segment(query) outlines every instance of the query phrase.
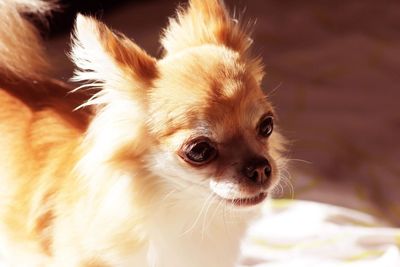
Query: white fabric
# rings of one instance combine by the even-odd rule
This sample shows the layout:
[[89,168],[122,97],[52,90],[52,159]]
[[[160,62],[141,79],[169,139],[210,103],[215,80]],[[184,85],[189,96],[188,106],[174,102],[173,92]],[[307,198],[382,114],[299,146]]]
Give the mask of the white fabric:
[[314,202],[283,200],[273,200],[265,208],[263,216],[258,222],[253,225],[249,232],[248,237],[243,247],[243,257],[241,266],[266,267],[400,267],[400,229],[390,228],[372,216],[352,210]]

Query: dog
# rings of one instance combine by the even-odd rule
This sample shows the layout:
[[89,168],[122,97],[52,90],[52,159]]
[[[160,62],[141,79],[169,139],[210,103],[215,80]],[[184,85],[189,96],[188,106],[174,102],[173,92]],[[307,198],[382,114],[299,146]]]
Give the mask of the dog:
[[278,130],[274,108],[261,88],[264,70],[261,60],[251,55],[250,29],[230,15],[224,3],[218,0],[190,0],[169,22],[161,37],[163,55],[157,60],[124,35],[112,30],[93,17],[78,14],[73,34],[70,57],[76,66],[73,80],[82,84],[71,92],[72,86],[52,78],[38,32],[21,14],[27,11],[42,16],[52,9],[50,2],[21,0],[0,0],[0,45],[0,246],[2,255],[9,266],[23,267],[232,267],[237,263],[241,241],[250,222],[260,214],[261,205],[278,183],[281,171],[286,162],[283,156],[284,140]]

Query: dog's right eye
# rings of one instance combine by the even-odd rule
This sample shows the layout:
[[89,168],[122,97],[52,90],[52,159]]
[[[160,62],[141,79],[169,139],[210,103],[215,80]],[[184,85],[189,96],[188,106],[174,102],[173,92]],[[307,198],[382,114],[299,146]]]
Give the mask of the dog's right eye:
[[185,146],[184,150],[183,159],[188,162],[197,165],[202,165],[208,163],[212,160],[214,159],[217,154],[217,150],[210,140],[203,138],[199,139],[197,139],[190,142]]

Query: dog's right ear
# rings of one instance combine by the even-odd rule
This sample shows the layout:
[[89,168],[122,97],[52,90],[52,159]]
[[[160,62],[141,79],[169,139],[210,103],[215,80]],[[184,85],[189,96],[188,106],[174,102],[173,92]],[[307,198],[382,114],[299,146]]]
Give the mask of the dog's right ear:
[[111,31],[106,25],[93,18],[78,14],[74,30],[71,57],[77,68],[74,73],[73,81],[84,81],[88,83],[80,87],[98,88],[101,90],[84,105],[102,104],[106,104],[117,97],[127,97],[144,98],[147,89],[154,78],[157,77],[156,59],[149,55],[132,41],[122,34]]

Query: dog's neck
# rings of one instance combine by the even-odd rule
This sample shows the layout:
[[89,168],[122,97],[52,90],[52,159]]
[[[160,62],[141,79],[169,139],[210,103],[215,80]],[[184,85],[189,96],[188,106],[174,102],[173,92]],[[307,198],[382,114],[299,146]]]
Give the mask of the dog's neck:
[[156,213],[151,216],[147,224],[148,238],[148,244],[147,259],[151,267],[155,266],[160,267],[185,267],[189,266],[194,267],[230,267],[234,266],[239,256],[241,241],[245,234],[248,225],[258,214],[259,208],[244,210],[237,210],[237,208],[229,207],[224,203],[208,203],[205,201],[202,205],[193,204],[189,198],[186,202],[182,201],[173,206],[169,205],[161,206]]

